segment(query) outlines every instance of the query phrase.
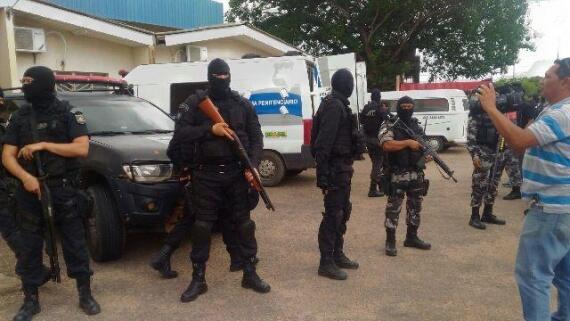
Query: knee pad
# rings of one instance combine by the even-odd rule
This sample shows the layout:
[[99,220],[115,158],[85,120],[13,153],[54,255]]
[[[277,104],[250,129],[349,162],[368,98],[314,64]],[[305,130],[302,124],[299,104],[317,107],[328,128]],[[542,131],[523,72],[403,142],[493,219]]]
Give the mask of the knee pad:
[[205,221],[197,221],[192,225],[191,236],[192,242],[196,244],[202,244],[208,242],[210,238],[211,232],[213,225],[213,223]]
[[255,237],[255,223],[253,220],[249,219],[240,224],[239,226],[239,230],[240,234],[244,240],[253,240]]

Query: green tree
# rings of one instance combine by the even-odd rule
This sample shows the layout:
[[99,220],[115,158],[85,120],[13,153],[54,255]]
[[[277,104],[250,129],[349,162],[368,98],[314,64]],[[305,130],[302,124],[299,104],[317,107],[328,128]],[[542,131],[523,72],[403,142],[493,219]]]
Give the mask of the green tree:
[[540,96],[540,90],[541,86],[540,83],[542,79],[541,77],[526,77],[522,78],[517,78],[501,79],[495,82],[495,86],[510,85],[520,86],[524,89],[525,95],[525,99],[532,100],[536,96]]
[[417,73],[416,49],[421,51],[426,59],[422,68],[434,76],[450,79],[461,77],[477,78],[504,70],[516,61],[520,48],[531,48],[527,18],[528,0],[335,0],[329,1],[307,0],[230,0],[229,21],[239,21],[254,25],[291,43],[316,56],[354,52],[367,63],[369,85],[384,85],[384,88],[392,86],[396,75]]

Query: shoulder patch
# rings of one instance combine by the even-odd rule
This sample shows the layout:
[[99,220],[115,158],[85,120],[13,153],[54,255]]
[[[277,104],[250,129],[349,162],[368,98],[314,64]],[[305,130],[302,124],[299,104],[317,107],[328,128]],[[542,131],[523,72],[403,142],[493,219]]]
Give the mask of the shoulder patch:
[[86,120],[85,115],[80,112],[77,112],[73,113],[77,124],[84,125],[86,124]]

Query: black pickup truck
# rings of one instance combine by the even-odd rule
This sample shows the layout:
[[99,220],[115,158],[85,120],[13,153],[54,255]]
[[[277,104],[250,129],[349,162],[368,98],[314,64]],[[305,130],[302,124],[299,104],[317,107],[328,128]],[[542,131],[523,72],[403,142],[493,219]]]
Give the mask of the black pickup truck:
[[[93,210],[86,220],[88,241],[91,256],[96,261],[107,261],[119,259],[124,252],[127,230],[136,228],[153,229],[164,229],[167,218],[171,216],[180,198],[182,191],[178,179],[174,177],[172,165],[166,155],[166,150],[174,129],[174,122],[170,116],[157,107],[144,100],[117,91],[115,92],[84,92],[80,93],[64,92],[58,93],[58,99],[70,102],[74,109],[83,113],[86,117],[90,140],[90,149],[88,158],[83,161],[82,176],[82,183],[94,200]],[[6,102],[0,115],[7,115],[25,103],[23,95],[7,95]]]

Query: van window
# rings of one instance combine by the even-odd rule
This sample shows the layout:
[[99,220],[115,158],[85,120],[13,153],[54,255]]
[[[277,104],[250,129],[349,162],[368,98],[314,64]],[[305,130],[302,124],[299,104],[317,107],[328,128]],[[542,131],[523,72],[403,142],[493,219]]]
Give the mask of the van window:
[[196,92],[196,90],[206,90],[208,87],[208,82],[195,82],[191,83],[177,83],[171,84],[170,89],[170,115],[177,115],[180,104],[184,102],[188,97]]
[[[415,107],[414,112],[449,112],[449,103],[447,99],[443,98],[423,98],[421,99],[415,99]],[[396,112],[397,100],[388,100],[386,101],[392,112]]]

